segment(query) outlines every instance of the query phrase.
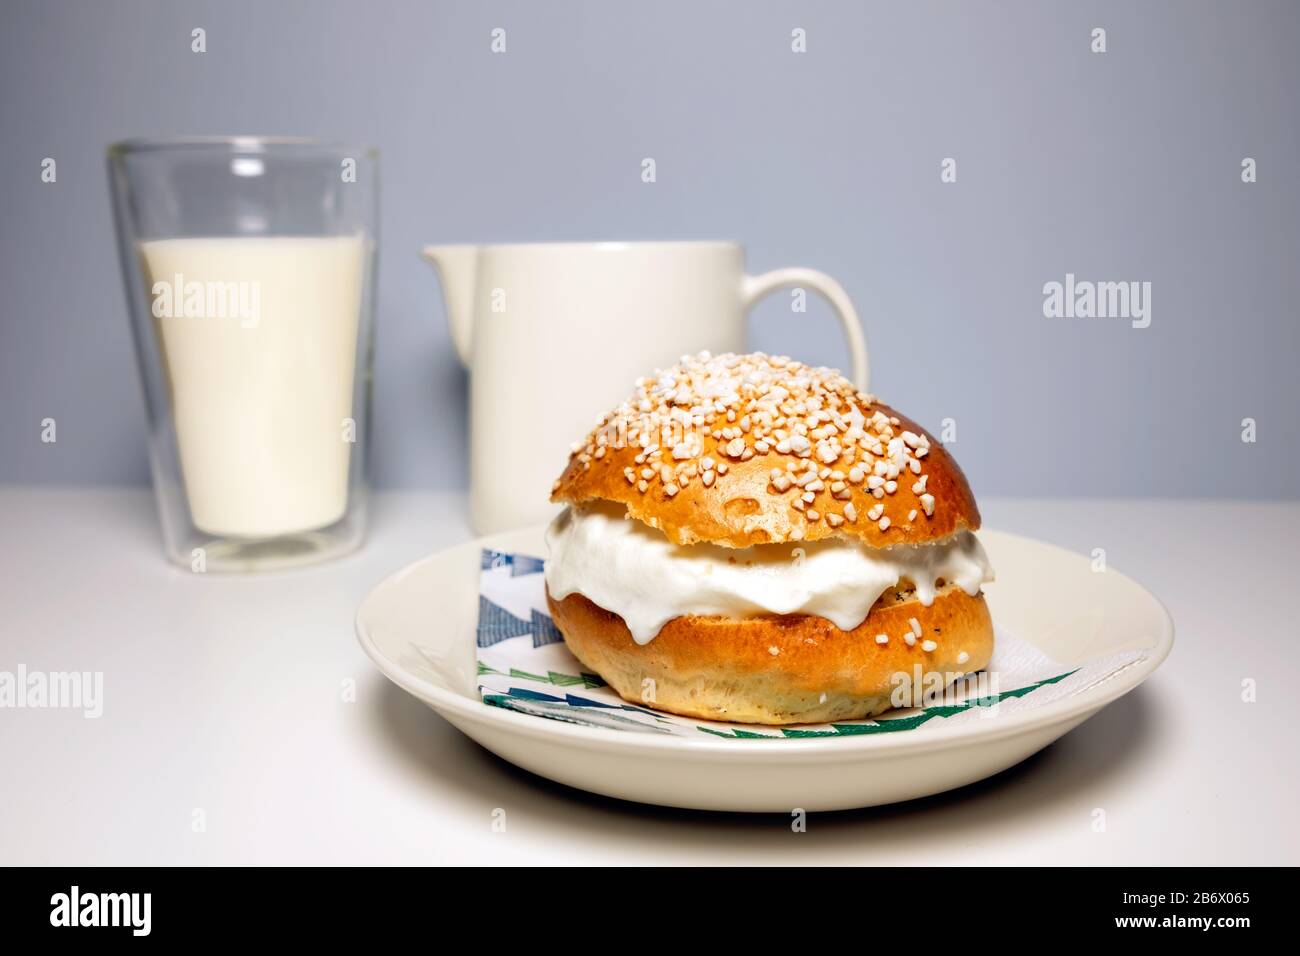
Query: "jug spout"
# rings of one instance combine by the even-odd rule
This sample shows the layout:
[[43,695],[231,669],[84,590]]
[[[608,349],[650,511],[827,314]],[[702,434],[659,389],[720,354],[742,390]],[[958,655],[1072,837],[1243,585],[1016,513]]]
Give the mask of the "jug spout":
[[473,334],[474,296],[479,246],[470,245],[429,245],[422,249],[422,257],[433,265],[438,272],[443,289],[445,305],[452,340],[462,364],[469,366]]

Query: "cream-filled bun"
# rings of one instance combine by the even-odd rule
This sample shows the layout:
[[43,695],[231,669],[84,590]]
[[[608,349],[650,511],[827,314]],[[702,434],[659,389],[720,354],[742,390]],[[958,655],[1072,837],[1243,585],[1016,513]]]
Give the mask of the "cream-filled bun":
[[988,665],[994,632],[980,587],[993,575],[975,535],[981,519],[957,462],[925,431],[832,371],[762,354],[700,354],[636,383],[636,391],[577,445],[551,496],[568,506],[547,532],[546,593],[554,620],[574,655],[629,701],[698,718],[771,724],[807,723],[867,717],[898,705],[900,688],[949,682]]

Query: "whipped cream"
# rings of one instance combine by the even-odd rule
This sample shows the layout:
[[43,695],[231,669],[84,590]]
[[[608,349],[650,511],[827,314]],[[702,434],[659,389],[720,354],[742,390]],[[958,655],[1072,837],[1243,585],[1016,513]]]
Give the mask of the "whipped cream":
[[622,617],[637,644],[648,644],[669,619],[687,614],[744,617],[762,614],[810,614],[826,618],[845,631],[859,626],[881,594],[904,579],[910,581],[923,605],[932,604],[938,579],[957,585],[972,596],[994,576],[984,551],[972,532],[961,532],[939,543],[875,549],[858,542],[838,538],[813,542],[758,545],[738,550],[703,543],[680,547],[640,521],[625,517],[625,506],[601,503],[564,510],[546,531],[548,557],[544,565],[547,588],[556,601],[579,592],[597,605]]

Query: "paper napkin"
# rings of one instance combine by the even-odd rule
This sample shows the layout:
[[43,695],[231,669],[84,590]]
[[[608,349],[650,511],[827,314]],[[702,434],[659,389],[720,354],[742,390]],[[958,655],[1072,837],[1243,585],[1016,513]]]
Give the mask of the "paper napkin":
[[996,648],[988,669],[963,680],[923,707],[890,711],[876,719],[784,727],[718,722],[675,716],[622,700],[598,675],[587,672],[567,649],[546,608],[542,558],[485,549],[482,554],[477,635],[478,681],[483,702],[542,718],[637,733],[744,739],[834,738],[878,733],[925,732],[927,728],[959,722],[990,719],[1071,696],[1110,679],[1146,658],[1140,651],[1109,655],[1074,666],[1061,665],[1003,628],[996,628]]

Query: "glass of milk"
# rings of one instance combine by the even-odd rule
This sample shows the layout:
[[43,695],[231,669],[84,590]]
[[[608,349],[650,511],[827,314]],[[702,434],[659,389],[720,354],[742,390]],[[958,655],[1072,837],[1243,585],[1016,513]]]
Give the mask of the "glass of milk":
[[194,571],[256,570],[308,563],[344,554],[359,546],[365,531],[365,466],[368,444],[377,213],[377,155],[369,148],[290,138],[234,137],[126,141],[110,147],[108,161],[130,314],[149,416],[151,465],[167,553],[172,560]]

